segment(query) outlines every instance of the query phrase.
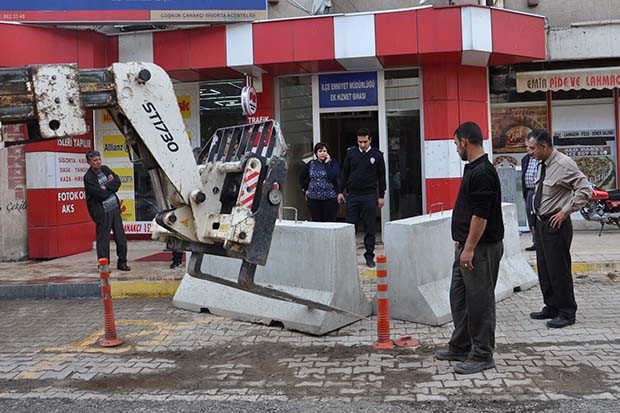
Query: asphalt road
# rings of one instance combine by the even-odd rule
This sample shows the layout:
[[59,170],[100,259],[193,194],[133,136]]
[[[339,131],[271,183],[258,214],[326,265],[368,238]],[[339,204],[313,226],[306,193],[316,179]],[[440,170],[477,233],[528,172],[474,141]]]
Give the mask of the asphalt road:
[[39,400],[27,399],[25,400],[0,400],[0,407],[4,412],[21,413],[43,412],[50,413],[99,413],[103,411],[120,412],[170,413],[175,412],[210,413],[254,413],[258,412],[273,413],[323,413],[327,412],[354,413],[368,412],[397,413],[413,412],[420,413],[442,413],[449,412],[472,413],[513,413],[532,412],[565,413],[618,413],[618,401],[579,401],[543,402],[495,402],[471,401],[407,403],[341,402],[294,401],[282,402],[217,402],[209,401],[193,402],[177,401],[155,402],[142,402],[114,400],[99,401],[93,400],[83,400],[73,401],[66,399]]

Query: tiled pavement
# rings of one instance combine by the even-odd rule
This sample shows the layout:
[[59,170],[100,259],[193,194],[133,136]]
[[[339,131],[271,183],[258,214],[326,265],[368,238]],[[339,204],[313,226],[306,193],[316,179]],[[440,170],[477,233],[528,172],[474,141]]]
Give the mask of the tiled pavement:
[[[0,398],[44,398],[158,400],[183,398],[189,400],[320,400],[419,401],[457,399],[503,400],[620,399],[620,281],[601,274],[576,278],[576,295],[580,307],[576,325],[561,330],[547,329],[542,321],[529,320],[527,313],[540,307],[540,292],[535,288],[515,295],[497,304],[496,368],[465,377],[454,373],[452,363],[434,360],[432,353],[445,344],[451,332],[451,325],[432,327],[408,322],[392,321],[392,338],[410,335],[420,341],[420,346],[384,351],[374,350],[371,345],[375,339],[375,318],[358,322],[322,337],[310,336],[276,327],[242,322],[206,314],[200,314],[174,309],[167,298],[133,298],[114,300],[118,336],[126,342],[118,348],[101,348],[96,343],[103,334],[100,300],[93,299],[71,300],[10,300],[0,302],[3,316],[0,322]],[[176,381],[195,383],[187,388],[177,386]]]
[[118,348],[101,348],[96,343],[103,334],[102,306],[99,299],[47,300],[0,300],[0,398],[47,398],[137,400],[212,400],[239,401],[282,400],[286,401],[315,400],[394,402],[410,402],[468,400],[546,401],[565,400],[620,400],[620,278],[613,270],[594,274],[579,274],[575,280],[579,309],[576,325],[559,330],[546,328],[544,322],[529,319],[528,313],[541,307],[541,295],[537,288],[517,293],[497,305],[497,329],[496,368],[468,376],[454,374],[452,363],[434,360],[432,353],[446,343],[452,329],[451,324],[435,327],[392,320],[392,337],[412,336],[420,341],[419,347],[382,351],[373,349],[376,318],[360,321],[321,338],[270,326],[241,322],[208,314],[196,314],[171,307],[170,298],[130,298],[114,300],[117,335],[126,342]]
[[[576,232],[573,254],[576,263],[583,263],[585,271],[575,276],[576,294],[579,307],[576,325],[558,330],[546,328],[544,322],[528,319],[528,313],[541,307],[541,295],[537,288],[517,293],[497,305],[497,329],[496,368],[468,376],[454,374],[452,363],[435,360],[432,355],[448,341],[452,324],[437,327],[392,320],[392,338],[411,336],[421,341],[418,347],[381,351],[370,346],[376,338],[376,317],[360,321],[320,338],[271,326],[241,322],[208,314],[198,314],[172,308],[169,297],[115,299],[116,329],[125,344],[116,348],[100,348],[96,342],[104,335],[101,299],[17,300],[0,300],[0,399],[63,398],[67,399],[151,401],[155,400],[282,401],[317,400],[391,402],[411,402],[467,400],[495,401],[618,400],[620,395],[620,278],[618,271],[620,230],[599,236]],[[67,270],[77,277],[93,277],[91,252],[82,256],[40,263],[0,263],[0,283],[7,283],[7,270],[31,280],[40,277],[33,268],[44,268],[41,273],[69,277]],[[134,277],[150,274],[148,281],[162,279],[161,274],[177,274],[167,268],[167,262],[132,262]],[[366,293],[372,294],[372,272],[359,267]],[[138,243],[132,244],[133,257],[152,252],[146,248],[140,252]],[[527,236],[522,236],[522,245],[527,246]],[[120,282],[112,280],[112,289]]]

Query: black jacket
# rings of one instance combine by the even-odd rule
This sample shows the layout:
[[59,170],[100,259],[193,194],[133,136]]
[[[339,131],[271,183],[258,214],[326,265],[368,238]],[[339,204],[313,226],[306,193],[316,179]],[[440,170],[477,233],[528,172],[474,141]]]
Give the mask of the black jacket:
[[121,185],[120,177],[112,171],[109,167],[102,165],[101,170],[106,176],[112,174],[114,178],[113,180],[108,182],[105,186],[106,189],[102,189],[99,184],[96,173],[90,168],[83,177],[87,207],[90,215],[94,222],[98,222],[104,216],[102,202],[111,195],[115,195]]
[[384,198],[386,188],[385,169],[385,164],[382,152],[372,146],[367,152],[362,153],[356,145],[348,149],[344,159],[341,177],[340,194],[346,190],[349,194],[358,195],[366,195],[376,193],[379,198]]
[[[339,185],[338,187],[339,166],[336,160],[332,159],[329,163],[323,163],[327,174],[327,177],[332,184],[335,191],[338,192]],[[305,193],[308,189],[310,181],[310,165],[313,163],[321,163],[317,160],[313,159],[306,163],[300,174],[299,178],[299,182],[302,190]]]

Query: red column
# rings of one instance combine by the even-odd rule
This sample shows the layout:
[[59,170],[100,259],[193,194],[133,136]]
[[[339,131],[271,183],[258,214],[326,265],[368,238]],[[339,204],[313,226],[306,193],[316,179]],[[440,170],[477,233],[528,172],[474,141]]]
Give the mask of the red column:
[[428,213],[433,204],[433,211],[452,209],[457,196],[462,174],[462,168],[453,143],[453,133],[461,122],[474,121],[482,128],[484,139],[489,139],[489,113],[487,68],[449,64],[427,64],[422,67],[424,141],[425,139],[426,212]]

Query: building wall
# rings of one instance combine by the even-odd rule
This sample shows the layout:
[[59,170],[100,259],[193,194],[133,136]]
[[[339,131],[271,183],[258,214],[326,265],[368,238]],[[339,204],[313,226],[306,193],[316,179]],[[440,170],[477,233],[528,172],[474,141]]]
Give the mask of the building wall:
[[[28,253],[26,183],[24,149],[22,145],[7,147],[0,147],[0,261],[18,260],[26,257]],[[5,141],[15,141],[23,139],[22,128],[12,125],[3,127],[3,133]]]
[[537,7],[528,7],[528,0],[504,0],[505,8],[515,10],[546,16],[551,28],[562,28],[570,27],[572,23],[580,22],[607,21],[620,18],[620,8],[617,0],[539,0]]
[[[419,0],[331,0],[332,6],[329,14],[350,13],[370,11],[399,9],[415,7],[419,5]],[[268,11],[268,18],[272,19],[309,16],[312,9],[313,0],[298,0],[294,1],[280,0],[275,3],[270,3]],[[450,0],[427,0],[422,6],[446,6],[450,4]],[[452,0],[453,5],[479,3],[477,0]]]

